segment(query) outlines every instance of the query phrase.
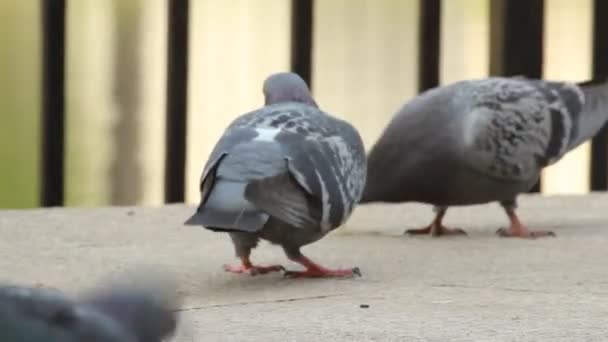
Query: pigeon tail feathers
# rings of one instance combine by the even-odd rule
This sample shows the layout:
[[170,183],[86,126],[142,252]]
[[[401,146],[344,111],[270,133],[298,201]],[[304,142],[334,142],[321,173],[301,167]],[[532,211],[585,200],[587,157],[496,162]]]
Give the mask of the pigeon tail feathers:
[[584,104],[578,119],[578,128],[574,138],[570,145],[570,150],[589,139],[599,132],[608,120],[608,79],[600,81],[592,81],[578,84],[584,95]]

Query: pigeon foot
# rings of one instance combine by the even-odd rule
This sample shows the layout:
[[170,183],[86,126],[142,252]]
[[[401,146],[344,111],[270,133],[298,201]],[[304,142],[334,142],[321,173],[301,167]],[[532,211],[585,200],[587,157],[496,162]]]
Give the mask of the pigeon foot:
[[348,277],[361,276],[361,272],[358,267],[343,269],[328,269],[315,263],[309,259],[303,256],[292,260],[306,267],[305,271],[284,271],[284,277],[289,278],[318,278],[341,277]]
[[501,228],[496,231],[496,234],[502,237],[517,237],[522,238],[533,239],[541,237],[556,236],[555,232],[544,230],[529,230],[519,219],[513,207],[506,207],[505,209],[510,221],[510,225],[508,229]]
[[248,274],[252,276],[260,275],[269,273],[274,272],[283,271],[286,269],[281,265],[273,265],[267,266],[253,265],[249,260],[244,260],[241,264],[237,265],[227,264],[223,265],[223,267],[226,272],[242,274]]
[[466,231],[459,228],[450,228],[440,225],[433,223],[427,227],[418,229],[409,229],[405,231],[405,234],[414,235],[430,235],[434,237],[454,235],[467,235]]

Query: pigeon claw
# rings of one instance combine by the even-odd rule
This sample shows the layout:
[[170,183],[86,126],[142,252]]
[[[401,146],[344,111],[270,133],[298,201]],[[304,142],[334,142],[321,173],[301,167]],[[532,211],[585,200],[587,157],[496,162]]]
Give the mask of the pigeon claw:
[[241,274],[248,274],[254,276],[261,275],[274,272],[285,271],[285,268],[281,265],[260,266],[252,265],[245,265],[241,264],[237,265],[226,264],[222,266],[226,272]]

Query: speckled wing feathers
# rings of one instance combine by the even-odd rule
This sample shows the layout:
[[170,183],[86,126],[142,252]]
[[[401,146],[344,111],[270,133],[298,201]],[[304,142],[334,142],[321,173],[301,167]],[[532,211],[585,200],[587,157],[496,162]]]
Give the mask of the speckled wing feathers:
[[578,119],[584,98],[579,88],[572,84],[531,80],[520,78],[492,78],[484,80],[464,81],[455,88],[459,103],[465,104],[462,109],[468,112],[470,129],[466,131],[465,139],[473,148],[474,153],[470,157],[472,167],[493,178],[511,181],[526,180],[536,176],[541,168],[557,161],[567,152],[576,132]]

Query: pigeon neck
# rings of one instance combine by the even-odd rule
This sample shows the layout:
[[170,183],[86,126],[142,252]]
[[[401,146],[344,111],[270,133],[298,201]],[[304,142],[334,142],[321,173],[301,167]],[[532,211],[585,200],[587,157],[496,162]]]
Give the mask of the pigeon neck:
[[312,106],[319,108],[317,104],[314,100],[309,94],[296,94],[298,95],[282,96],[265,96],[265,105],[269,105],[294,102],[306,104]]

